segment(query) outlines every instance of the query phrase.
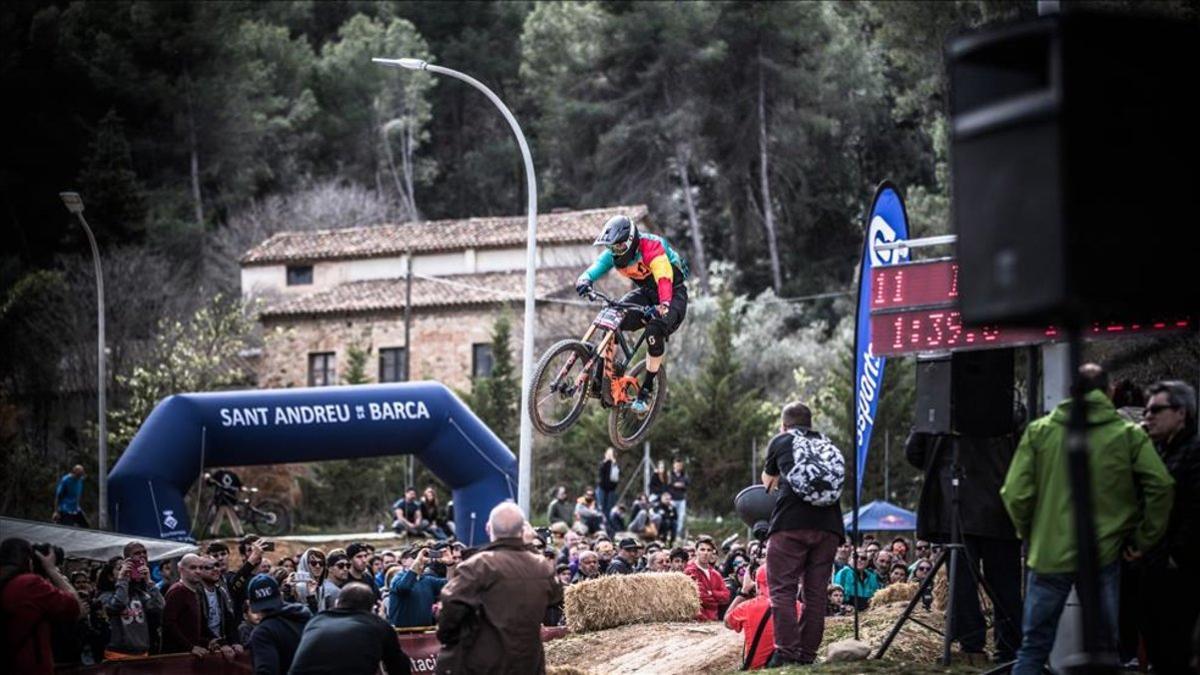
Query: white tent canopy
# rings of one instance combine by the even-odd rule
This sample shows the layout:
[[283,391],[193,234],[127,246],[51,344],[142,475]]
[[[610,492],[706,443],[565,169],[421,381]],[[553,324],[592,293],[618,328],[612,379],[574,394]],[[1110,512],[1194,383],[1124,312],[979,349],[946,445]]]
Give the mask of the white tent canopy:
[[198,550],[196,546],[188,543],[120,534],[5,517],[0,517],[0,539],[19,537],[33,544],[48,543],[61,547],[67,558],[72,558],[105,561],[113,557],[122,555],[125,545],[134,540],[146,546],[150,562],[180,557]]

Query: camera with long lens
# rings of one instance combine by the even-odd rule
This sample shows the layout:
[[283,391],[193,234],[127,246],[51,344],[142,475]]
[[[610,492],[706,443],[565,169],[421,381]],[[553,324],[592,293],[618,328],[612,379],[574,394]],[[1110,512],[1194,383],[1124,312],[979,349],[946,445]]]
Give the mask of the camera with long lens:
[[740,519],[750,528],[754,538],[761,542],[766,540],[769,528],[769,523],[776,501],[776,496],[768,493],[764,485],[756,484],[747,487],[740,491],[734,499],[734,507]]
[[[48,543],[38,543],[31,546],[32,550],[37,552],[45,556],[50,556],[55,567],[60,569],[65,559],[65,552],[61,547]],[[35,558],[34,563],[34,571],[43,576],[47,576],[48,571],[42,570],[40,560]]]

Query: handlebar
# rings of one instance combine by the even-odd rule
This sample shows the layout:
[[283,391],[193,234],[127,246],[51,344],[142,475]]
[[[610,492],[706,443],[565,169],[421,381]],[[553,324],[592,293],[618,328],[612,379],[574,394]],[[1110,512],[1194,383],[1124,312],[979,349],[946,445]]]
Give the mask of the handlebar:
[[639,312],[649,319],[657,315],[654,307],[614,299],[598,290],[592,289],[588,295],[588,299],[592,301],[601,300],[606,306],[621,309],[635,311]]

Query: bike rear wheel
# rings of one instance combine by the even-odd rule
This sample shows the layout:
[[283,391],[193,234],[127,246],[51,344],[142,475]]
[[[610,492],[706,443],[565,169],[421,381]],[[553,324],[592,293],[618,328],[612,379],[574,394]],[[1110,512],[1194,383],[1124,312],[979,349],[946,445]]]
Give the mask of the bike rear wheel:
[[[648,412],[642,417],[631,411],[629,403],[623,403],[614,407],[610,412],[608,426],[610,440],[614,446],[624,450],[631,449],[647,435],[667,396],[667,377],[665,363],[660,368],[655,379]],[[639,379],[645,369],[644,359],[626,373]]]
[[589,344],[576,340],[563,340],[550,347],[535,366],[532,388],[529,397],[529,415],[534,427],[545,435],[559,435],[571,427],[581,415],[586,399],[591,374],[584,373],[584,366],[592,352]]
[[281,502],[269,499],[265,499],[248,506],[249,526],[260,535],[267,536],[278,536],[291,530],[291,517],[290,510]]

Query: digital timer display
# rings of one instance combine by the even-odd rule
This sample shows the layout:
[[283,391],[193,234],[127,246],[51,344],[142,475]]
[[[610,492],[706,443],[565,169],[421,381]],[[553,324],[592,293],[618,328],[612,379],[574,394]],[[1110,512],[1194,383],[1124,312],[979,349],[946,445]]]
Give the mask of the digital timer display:
[[872,278],[871,310],[937,305],[957,302],[958,295],[958,263],[951,259],[938,260],[876,267],[872,268]]
[[[888,356],[925,351],[980,349],[1039,344],[1066,341],[1066,333],[1050,325],[1043,329],[994,326],[967,327],[963,325],[959,312],[952,308],[910,310],[872,315],[872,348],[875,356]],[[1083,339],[1091,339],[1185,331],[1194,327],[1194,320],[1186,318],[1148,323],[1096,323],[1083,330]]]
[[[1053,326],[1042,328],[996,326],[965,326],[957,309],[958,289],[958,264],[953,258],[877,267],[872,270],[871,319],[872,349],[875,356],[890,356],[927,351],[982,349],[1061,342],[1068,338],[1065,332]],[[1148,321],[1110,321],[1093,323],[1083,331],[1083,339],[1091,339],[1195,330],[1197,317],[1188,313],[1167,319]]]

